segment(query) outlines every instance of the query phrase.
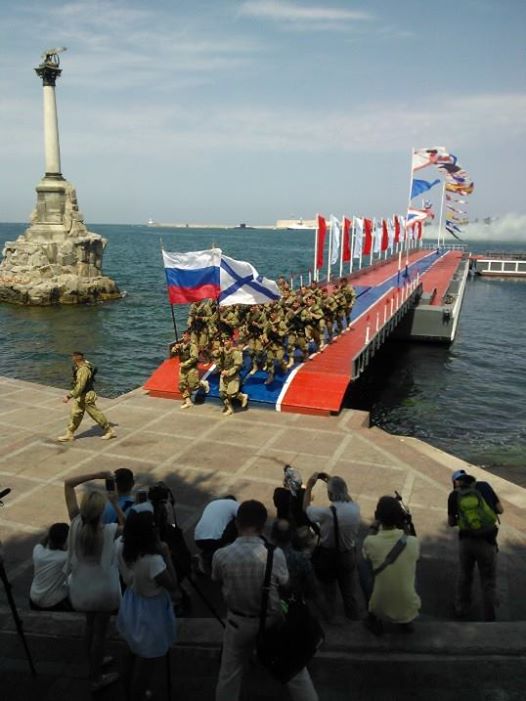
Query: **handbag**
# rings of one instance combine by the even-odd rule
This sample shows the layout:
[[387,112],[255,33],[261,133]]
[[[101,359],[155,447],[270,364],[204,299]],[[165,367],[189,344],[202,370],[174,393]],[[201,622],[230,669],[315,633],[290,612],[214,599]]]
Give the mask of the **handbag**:
[[288,682],[302,670],[312,658],[325,639],[324,633],[317,619],[313,616],[308,607],[303,601],[290,600],[284,618],[266,628],[266,620],[271,581],[274,547],[265,543],[268,552],[262,594],[259,628],[256,644],[257,655],[260,661],[270,674],[284,684]]
[[335,546],[331,548],[321,546],[317,546],[314,550],[311,557],[311,561],[316,575],[319,580],[324,583],[331,583],[337,579],[338,569],[340,558],[339,543],[340,545],[339,532],[339,524],[335,507],[331,505],[331,509],[334,523],[334,538]]

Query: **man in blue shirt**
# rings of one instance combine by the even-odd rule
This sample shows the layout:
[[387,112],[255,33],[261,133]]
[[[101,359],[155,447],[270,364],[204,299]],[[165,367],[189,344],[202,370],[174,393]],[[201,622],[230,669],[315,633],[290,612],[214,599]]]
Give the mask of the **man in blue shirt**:
[[[121,468],[116,470],[114,474],[116,490],[118,495],[117,503],[126,516],[128,509],[134,504],[134,500],[131,494],[134,484],[134,473],[129,469],[125,468]],[[118,523],[117,515],[112,503],[108,502],[103,513],[103,524]]]
[[[503,514],[503,506],[489,483],[483,481],[479,482],[463,470],[458,470],[452,474],[453,489],[448,498],[448,522],[451,527],[459,526],[459,564],[460,568],[455,606],[455,614],[460,617],[467,614],[471,605],[472,588],[474,568],[476,563],[480,575],[483,603],[484,621],[494,621],[496,617],[495,610],[497,603],[496,593],[497,537],[498,529],[496,523],[499,514]],[[478,493],[496,517],[494,525],[476,530],[463,526],[465,522],[459,508],[459,497],[465,492],[462,490],[475,490],[475,497]]]

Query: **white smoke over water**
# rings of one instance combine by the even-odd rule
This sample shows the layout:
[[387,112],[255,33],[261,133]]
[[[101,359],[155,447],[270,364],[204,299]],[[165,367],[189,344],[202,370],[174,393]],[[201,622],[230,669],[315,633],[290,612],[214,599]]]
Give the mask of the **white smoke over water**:
[[[521,214],[510,213],[497,218],[491,218],[491,220],[479,220],[460,227],[461,233],[457,235],[464,241],[482,240],[486,241],[490,240],[495,242],[496,244],[501,241],[518,241],[526,243],[526,215]],[[432,225],[425,228],[425,239],[434,239],[437,235],[437,225]],[[446,242],[454,243],[456,239],[446,232]]]

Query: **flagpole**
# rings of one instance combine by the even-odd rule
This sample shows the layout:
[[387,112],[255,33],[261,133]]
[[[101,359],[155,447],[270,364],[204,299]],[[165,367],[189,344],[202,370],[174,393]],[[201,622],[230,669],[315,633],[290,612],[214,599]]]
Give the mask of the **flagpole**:
[[331,266],[332,251],[333,231],[333,220],[331,215],[330,225],[329,230],[328,253],[327,270],[327,282],[330,282]]
[[363,248],[364,243],[365,227],[365,218],[363,218],[362,232],[361,239],[361,243],[359,261],[359,270],[363,269],[362,268]]
[[[440,212],[438,229],[437,244],[437,251],[440,250],[440,239],[442,227],[443,215],[444,204],[445,196],[445,179],[443,182],[442,195]],[[445,243],[445,236],[444,238],[444,245]]]
[[345,216],[343,216],[341,221],[340,244],[340,258],[339,275],[340,279],[343,275],[343,250],[344,246],[345,224]]
[[314,258],[313,275],[313,279],[316,280],[317,278],[317,265],[318,247],[319,225],[319,214],[317,214],[316,217],[315,241],[314,250]]
[[[170,303],[170,306],[173,325],[176,343],[178,342],[178,334],[176,321],[172,303]],[[164,250],[164,246],[162,238],[160,236],[160,241],[161,257],[163,257],[162,255]],[[163,260],[163,268],[164,266],[164,258]],[[165,276],[166,274],[166,269],[165,271]]]
[[350,256],[349,275],[352,273],[353,269],[354,246],[355,242],[355,234],[354,217],[353,215],[350,225],[350,230],[349,234],[350,238]]
[[[413,179],[413,161],[415,150],[413,146],[411,150],[410,171],[409,190],[408,197],[408,201],[406,219],[406,221],[411,207],[411,199]],[[406,236],[407,240],[406,247],[406,268],[408,267],[409,261],[409,244],[407,226],[406,227]]]

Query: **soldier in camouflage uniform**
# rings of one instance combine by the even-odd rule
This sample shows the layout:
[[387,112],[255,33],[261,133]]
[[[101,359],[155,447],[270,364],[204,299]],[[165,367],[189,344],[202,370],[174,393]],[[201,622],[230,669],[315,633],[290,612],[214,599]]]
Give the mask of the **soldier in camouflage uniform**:
[[242,409],[247,406],[249,397],[240,391],[240,372],[243,365],[243,355],[241,350],[235,347],[231,338],[226,338],[223,343],[222,368],[220,374],[219,392],[224,404],[223,413],[228,416],[233,414],[232,401],[235,399],[240,399]]
[[73,387],[63,399],[65,404],[72,400],[69,425],[65,434],[58,437],[58,441],[63,442],[73,441],[75,433],[81,422],[85,412],[103,429],[104,433],[101,438],[106,440],[116,437],[105,415],[97,408],[96,403],[97,396],[93,388],[94,380],[97,370],[90,362],[85,359],[83,353],[77,351],[72,354],[73,368]]
[[246,323],[246,329],[248,349],[248,353],[251,359],[251,368],[249,375],[255,374],[263,363],[264,354],[262,337],[267,320],[263,305],[254,305],[250,310],[247,316]]
[[302,311],[301,317],[304,323],[305,329],[305,334],[308,341],[313,340],[318,351],[322,346],[322,340],[321,323],[323,320],[323,312],[312,295],[305,300],[306,305]]
[[339,305],[337,300],[334,295],[328,292],[327,288],[321,288],[321,294],[320,305],[324,315],[325,330],[327,331],[328,341],[332,343],[334,332],[334,323],[337,317]]
[[286,323],[275,307],[270,313],[268,321],[264,328],[264,334],[263,339],[265,355],[265,361],[264,370],[269,374],[264,384],[270,384],[274,381],[275,369],[275,364],[278,363],[283,373],[287,368],[287,364],[285,361],[285,342],[288,330]]
[[345,300],[345,326],[347,327],[349,323],[352,309],[354,305],[356,298],[356,293],[353,287],[349,283],[346,278],[341,278],[339,291],[342,296]]
[[202,300],[204,301],[192,304],[188,321],[192,342],[197,345],[198,351],[207,350],[211,339],[215,332],[214,312],[212,305],[211,300]]
[[191,341],[191,336],[189,331],[185,330],[182,335],[182,340],[173,346],[171,353],[178,356],[180,361],[179,374],[179,387],[183,400],[181,405],[181,409],[186,409],[192,407],[191,393],[202,388],[207,395],[209,391],[209,383],[205,380],[200,380],[198,366],[198,361],[199,353],[197,345]]
[[285,321],[288,331],[287,341],[288,359],[287,369],[293,366],[295,358],[294,353],[297,348],[302,354],[302,361],[305,362],[308,357],[308,344],[305,335],[305,330],[304,323],[302,319],[302,309],[300,300],[296,298],[292,304],[290,310],[286,313]]

